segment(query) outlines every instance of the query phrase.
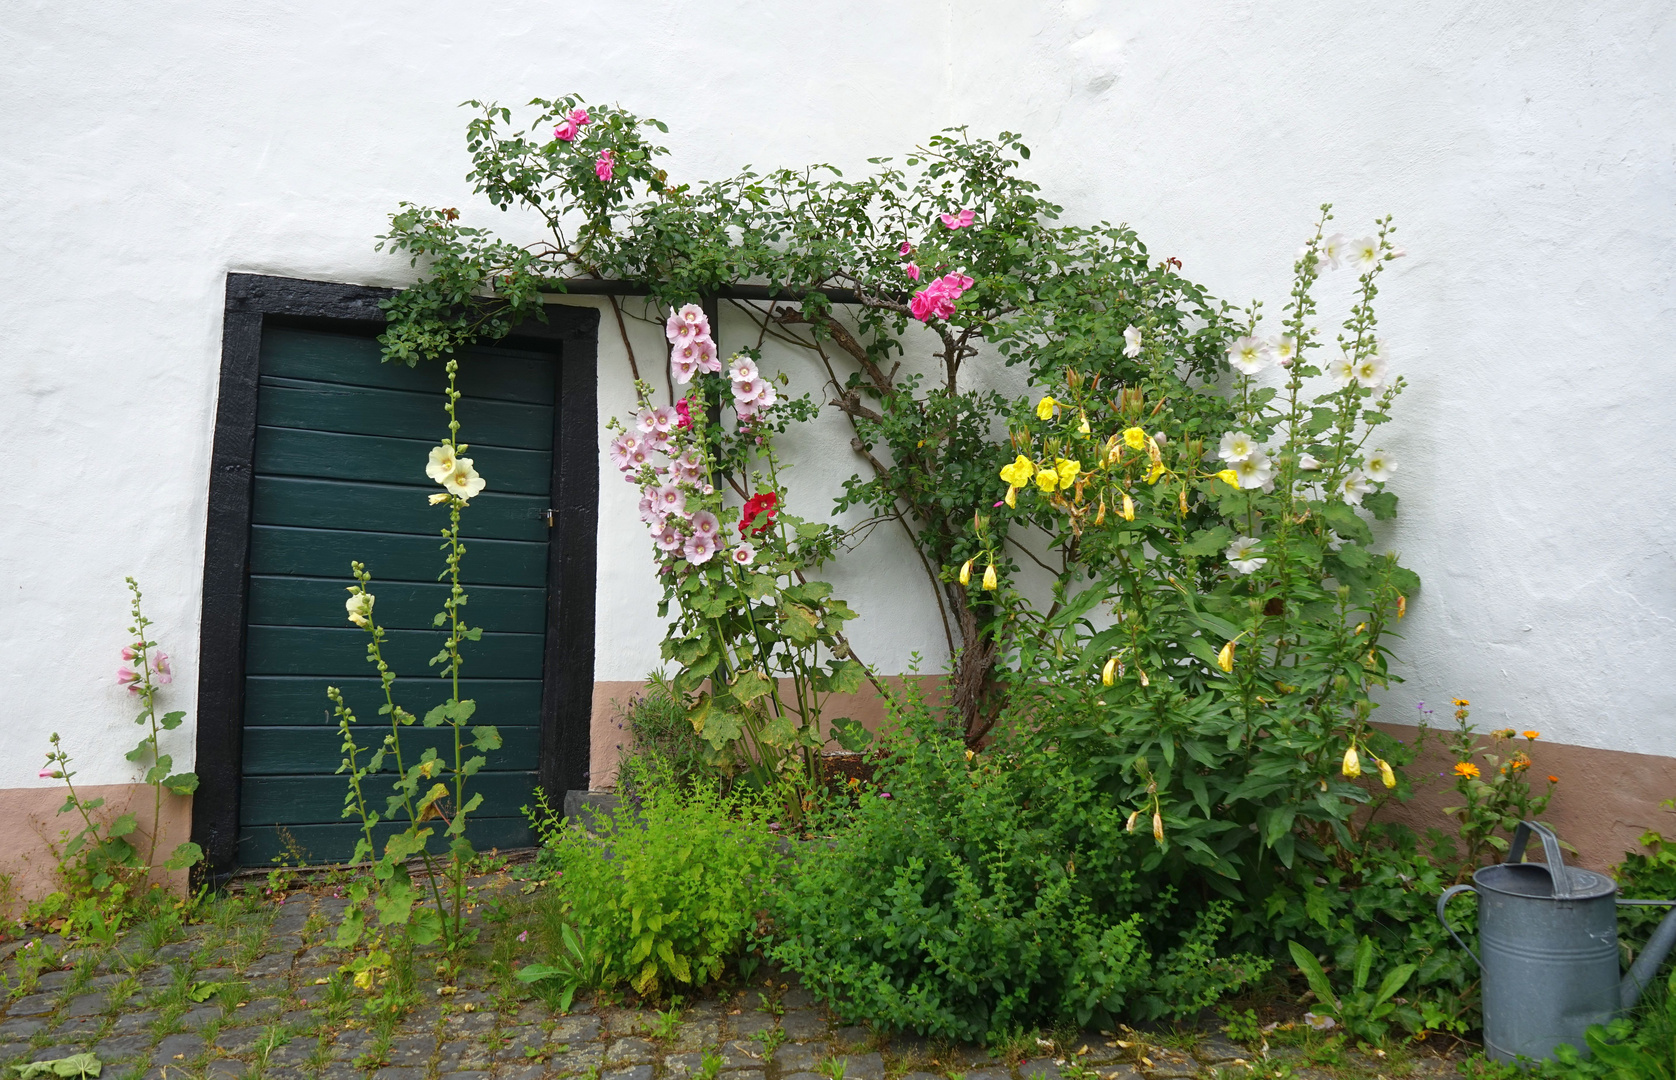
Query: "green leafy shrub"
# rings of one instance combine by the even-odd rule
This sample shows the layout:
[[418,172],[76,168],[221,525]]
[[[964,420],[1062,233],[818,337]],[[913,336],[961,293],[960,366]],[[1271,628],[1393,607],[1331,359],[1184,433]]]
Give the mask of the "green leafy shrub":
[[638,786],[638,804],[594,817],[595,835],[574,824],[549,833],[548,844],[562,876],[543,904],[544,937],[552,967],[575,973],[575,986],[609,987],[626,982],[640,995],[659,996],[677,985],[698,987],[721,976],[727,962],[743,949],[767,889],[782,860],[764,803],[741,795],[725,796],[706,786],[682,792],[666,784],[643,783]]
[[1132,881],[1133,840],[1098,792],[1056,755],[1011,756],[1001,749],[970,755],[959,735],[919,732],[900,740],[880,776],[879,790],[862,794],[827,848],[806,856],[774,899],[775,940],[768,951],[844,1017],[940,1037],[994,1040],[1024,1027],[1111,1022],[1119,1014],[1150,1016],[1194,1010],[1267,968],[1253,957],[1217,963],[1209,946],[1229,912],[1215,908],[1203,914],[1181,945],[1159,932],[1171,897],[1147,910]]
[[[1630,899],[1676,899],[1676,838],[1667,837],[1657,830],[1650,830],[1640,837],[1640,844],[1650,850],[1646,854],[1632,851],[1613,871],[1623,897]],[[1669,909],[1659,907],[1627,906],[1619,909],[1620,938],[1631,953],[1625,957],[1626,964],[1634,959]],[[1676,812],[1676,798],[1660,805]]]

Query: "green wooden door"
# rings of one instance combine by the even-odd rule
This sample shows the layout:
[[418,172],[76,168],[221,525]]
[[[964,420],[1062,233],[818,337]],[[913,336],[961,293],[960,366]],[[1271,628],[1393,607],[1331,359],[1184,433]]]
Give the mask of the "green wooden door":
[[[448,512],[427,502],[438,487],[423,474],[427,453],[445,429],[441,365],[383,365],[375,340],[342,334],[270,328],[263,332],[254,467],[238,851],[241,865],[264,865],[281,853],[310,862],[340,861],[351,855],[359,825],[342,817],[347,780],[336,772],[343,754],[326,687],[336,685],[359,717],[359,744],[375,748],[388,728],[377,678],[366,658],[367,635],[344,617],[351,560],[361,560],[371,574],[377,620],[388,629],[384,655],[397,674],[396,701],[418,716],[447,697],[447,682],[428,675],[442,639],[431,623],[445,596],[439,534]],[[478,849],[532,844],[520,807],[529,801],[538,765],[547,620],[548,524],[555,438],[555,356],[486,348],[461,359],[461,437],[488,487],[463,515],[468,621],[484,630],[481,641],[466,645],[461,696],[477,700],[476,720],[498,726],[504,743],[473,781],[485,797],[469,832]],[[452,757],[451,733],[416,725],[403,729],[404,753],[416,756],[429,744]],[[368,779],[381,812],[392,772]]]

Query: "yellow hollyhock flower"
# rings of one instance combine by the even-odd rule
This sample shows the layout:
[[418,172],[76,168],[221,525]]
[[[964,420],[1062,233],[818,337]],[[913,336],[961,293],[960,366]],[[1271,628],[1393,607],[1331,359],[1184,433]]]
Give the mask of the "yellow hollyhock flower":
[[1055,463],[1055,468],[1059,478],[1059,484],[1061,488],[1068,488],[1074,484],[1081,471],[1080,461],[1073,459],[1058,459]]
[[1217,665],[1225,672],[1232,673],[1234,663],[1235,641],[1228,641],[1217,654]]
[[1341,768],[1342,773],[1345,777],[1354,779],[1360,776],[1362,771],[1358,754],[1354,743],[1352,743],[1345,753]]
[[986,569],[982,579],[982,588],[986,590],[995,590],[998,586],[998,575],[992,562]]
[[1225,469],[1216,473],[1216,478],[1228,484],[1237,490],[1241,488],[1238,475],[1233,469]]
[[1128,447],[1134,450],[1142,450],[1149,441],[1147,434],[1141,427],[1130,427],[1123,432],[1123,440]]
[[362,628],[366,628],[370,618],[375,598],[372,594],[360,590],[360,586],[350,586],[351,595],[345,602],[348,620],[355,625]]
[[1103,685],[1109,687],[1115,684],[1116,671],[1118,662],[1117,658],[1114,656],[1107,661],[1102,670],[1102,681]]
[[1027,457],[1023,455],[1018,455],[1013,463],[1001,469],[999,473],[1001,479],[1013,487],[1021,487],[1027,484],[1035,471],[1034,463]]
[[1393,769],[1385,759],[1375,758],[1379,768],[1383,785],[1388,789],[1395,788],[1397,784]]
[[1039,419],[1045,421],[1049,420],[1053,417],[1053,412],[1057,404],[1056,400],[1050,396],[1045,396],[1038,404],[1036,408],[1036,413]]
[[974,562],[974,559],[969,559],[961,567],[958,577],[959,583],[963,586],[969,585]]

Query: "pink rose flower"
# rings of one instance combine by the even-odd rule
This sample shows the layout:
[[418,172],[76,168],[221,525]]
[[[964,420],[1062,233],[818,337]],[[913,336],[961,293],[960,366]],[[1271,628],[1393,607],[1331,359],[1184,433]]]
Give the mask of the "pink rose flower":
[[595,174],[600,181],[608,183],[613,181],[615,157],[614,151],[608,149],[600,151],[595,164]]
[[587,109],[580,108],[572,111],[569,115],[555,130],[555,138],[561,141],[568,142],[572,141],[579,135],[582,128],[591,122]]
[[942,223],[951,230],[971,226],[974,221],[974,212],[969,209],[963,209],[954,214],[945,213],[939,216]]
[[905,272],[912,280],[917,281],[921,280],[921,272],[919,267],[913,263],[908,263],[905,267]]
[[912,244],[905,240],[899,246],[899,254],[904,257],[911,255],[914,249]]

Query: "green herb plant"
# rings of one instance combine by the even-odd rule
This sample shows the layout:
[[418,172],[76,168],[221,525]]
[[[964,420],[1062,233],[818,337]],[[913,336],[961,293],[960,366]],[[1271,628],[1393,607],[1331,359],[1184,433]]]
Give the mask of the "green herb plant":
[[1419,1018],[1407,1007],[1391,1000],[1416,972],[1414,964],[1400,964],[1390,969],[1375,988],[1370,989],[1369,982],[1375,957],[1375,948],[1371,939],[1363,936],[1356,951],[1353,972],[1347,989],[1336,991],[1317,958],[1296,941],[1289,942],[1289,951],[1323,1008],[1350,1036],[1372,1043],[1382,1041],[1394,1021],[1403,1020],[1412,1028],[1418,1027]]

